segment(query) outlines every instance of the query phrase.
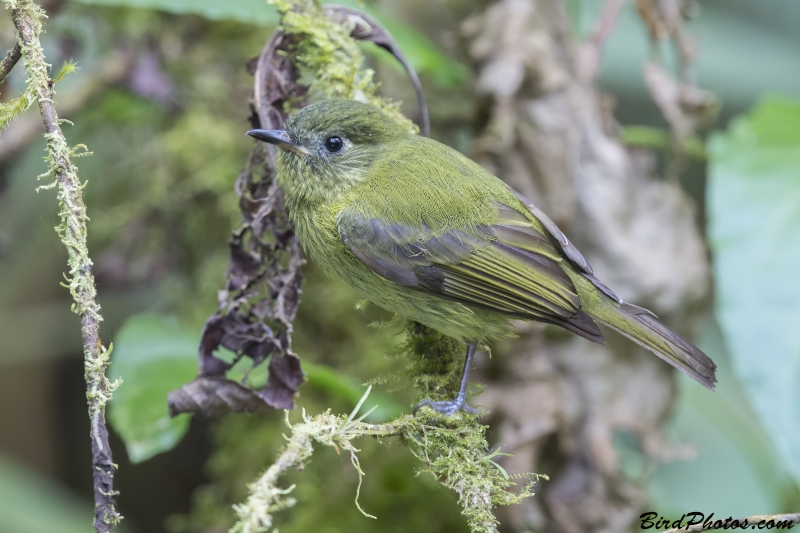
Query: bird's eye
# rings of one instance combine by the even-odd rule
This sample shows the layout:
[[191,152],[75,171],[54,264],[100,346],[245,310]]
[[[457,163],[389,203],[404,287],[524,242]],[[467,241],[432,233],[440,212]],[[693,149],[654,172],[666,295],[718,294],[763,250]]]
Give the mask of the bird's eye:
[[337,136],[329,137],[325,142],[325,146],[327,150],[331,153],[336,153],[342,150],[344,144],[341,138]]

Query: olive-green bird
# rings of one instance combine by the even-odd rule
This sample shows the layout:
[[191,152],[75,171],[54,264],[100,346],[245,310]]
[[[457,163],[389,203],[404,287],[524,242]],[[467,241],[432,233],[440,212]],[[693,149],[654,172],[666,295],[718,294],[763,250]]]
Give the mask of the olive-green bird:
[[660,323],[650,311],[624,302],[594,276],[591,266],[548,216],[483,168],[446,145],[408,132],[375,106],[337,98],[308,106],[287,121],[286,130],[251,130],[249,136],[278,146],[278,181],[284,190],[286,208],[307,253],[330,275],[341,278],[365,298],[382,307],[466,342],[468,347],[459,394],[453,401],[421,403],[447,415],[460,410],[475,412],[465,401],[468,373],[478,342],[507,334],[511,320],[522,319],[558,325],[596,343],[606,342],[595,321],[606,324],[654,353],[712,391],[716,385],[715,364],[704,353]]

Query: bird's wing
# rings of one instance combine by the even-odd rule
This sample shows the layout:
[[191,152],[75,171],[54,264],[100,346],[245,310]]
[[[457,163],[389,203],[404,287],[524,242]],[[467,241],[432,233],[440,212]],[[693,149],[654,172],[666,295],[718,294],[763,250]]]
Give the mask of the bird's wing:
[[560,265],[563,252],[518,209],[496,202],[498,217],[496,223],[467,228],[448,228],[437,231],[424,225],[384,221],[367,215],[354,206],[343,209],[337,216],[337,226],[341,238],[354,255],[377,274],[397,284],[433,293],[454,300],[476,305],[516,317],[557,324],[596,342],[604,342],[599,328],[582,309],[575,286]]
[[[563,256],[585,277],[599,290],[619,304],[623,303],[622,299],[619,297],[596,277],[591,266],[581,253],[569,240],[556,224],[543,212],[534,205],[526,198],[511,187],[506,185],[507,188],[528,211],[533,216],[538,220],[544,230],[561,251]],[[649,314],[655,317],[653,313],[647,310],[643,310]]]

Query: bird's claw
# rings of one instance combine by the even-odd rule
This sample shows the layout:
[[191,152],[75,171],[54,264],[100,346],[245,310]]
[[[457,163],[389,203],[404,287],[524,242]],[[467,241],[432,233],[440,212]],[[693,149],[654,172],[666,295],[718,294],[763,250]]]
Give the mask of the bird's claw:
[[427,407],[445,416],[451,416],[459,411],[463,411],[470,414],[477,414],[479,410],[471,406],[463,399],[456,398],[448,401],[440,401],[424,400],[416,405],[413,410],[414,416],[420,408]]

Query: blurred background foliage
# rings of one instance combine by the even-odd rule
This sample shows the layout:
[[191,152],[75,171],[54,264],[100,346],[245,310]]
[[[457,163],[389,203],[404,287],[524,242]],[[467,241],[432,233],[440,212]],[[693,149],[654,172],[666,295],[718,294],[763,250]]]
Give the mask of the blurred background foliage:
[[[195,375],[197,343],[204,320],[214,311],[228,259],[227,238],[240,219],[233,183],[250,149],[247,99],[253,83],[244,66],[258,53],[277,22],[276,12],[261,0],[51,0],[44,44],[48,59],[56,66],[72,57],[82,69],[59,84],[57,103],[62,115],[76,123],[65,131],[71,143],[86,143],[95,155],[78,161],[90,217],[90,244],[105,318],[104,336],[116,342],[111,375],[125,378],[110,409],[125,532],[226,531],[231,521],[230,505],[246,497],[246,483],[270,463],[282,441],[282,413],[227,417],[219,421],[168,417],[163,396]],[[680,396],[670,423],[670,437],[697,451],[674,463],[650,464],[623,433],[615,440],[626,473],[648,485],[652,508],[669,517],[696,510],[727,516],[783,512],[800,507],[800,287],[795,273],[800,254],[800,4],[794,0],[700,0],[688,29],[702,45],[694,70],[698,85],[717,93],[723,105],[715,131],[679,179],[698,205],[698,225],[706,231],[714,267],[715,304],[698,343],[720,366],[719,391],[711,397],[680,376]],[[0,533],[64,533],[88,529],[91,514],[88,434],[78,320],[69,310],[68,293],[58,285],[67,257],[55,234],[57,207],[53,194],[34,192],[44,153],[37,113],[32,109],[0,135]],[[357,479],[347,459],[325,449],[296,479],[299,510],[280,516],[280,531],[465,531],[454,497],[429,478],[414,475],[417,465],[407,450],[365,440],[360,460],[367,474],[360,504],[380,522],[364,519],[352,503]],[[310,411],[349,412],[363,391],[364,382],[402,373],[402,362],[384,358],[401,340],[395,327],[369,327],[390,317],[372,305],[362,310],[350,290],[324,278],[314,265],[306,265],[304,291],[294,338],[309,377],[298,403]],[[468,153],[478,104],[471,90],[471,72],[458,35],[458,23],[490,3],[484,0],[370,1],[365,8],[388,27],[420,74],[430,105],[434,137]],[[666,162],[667,125],[648,95],[640,70],[650,53],[645,30],[628,4],[602,54],[600,85],[614,98],[615,114],[628,141],[657,147]],[[387,95],[403,100],[407,116],[418,117],[410,84],[382,51],[364,45]],[[601,1],[566,0],[576,37],[584,38],[600,14]],[[408,403],[408,394],[383,386],[374,419],[385,420]],[[4,102],[25,87],[19,66],[1,88]],[[11,48],[14,31],[8,19],[0,25],[0,45]]]

